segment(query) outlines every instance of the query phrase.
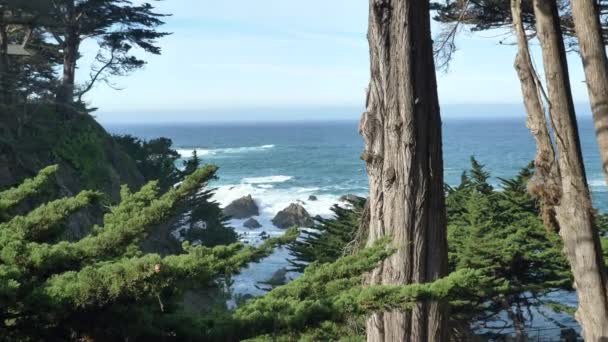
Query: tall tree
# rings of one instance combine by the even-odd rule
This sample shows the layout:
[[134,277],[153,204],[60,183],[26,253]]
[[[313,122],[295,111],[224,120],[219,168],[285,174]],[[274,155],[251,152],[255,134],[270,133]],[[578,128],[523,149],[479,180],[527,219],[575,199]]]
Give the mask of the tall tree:
[[[168,33],[156,31],[158,27],[163,24],[162,18],[166,15],[156,13],[153,6],[148,3],[137,5],[128,0],[59,0],[54,2],[53,14],[58,22],[47,26],[63,51],[63,78],[57,94],[57,101],[64,103],[71,103],[76,95],[80,100],[83,94],[92,89],[94,83],[100,80],[107,80],[107,76],[118,75],[123,75],[143,66],[145,62],[131,54],[132,47],[137,47],[149,53],[160,54],[161,50],[156,44],[157,39],[167,35]],[[96,60],[99,65],[95,67],[89,80],[79,92],[75,92],[77,62],[80,56],[80,46],[85,39],[97,39],[99,50]]]
[[[368,91],[367,108],[361,119],[360,131],[365,141],[365,150],[361,157],[367,164],[369,179],[369,194],[370,216],[368,246],[385,236],[391,236],[398,251],[370,274],[370,284],[404,284],[429,282],[444,276],[447,271],[447,252],[445,203],[443,185],[442,136],[430,26],[429,2],[407,0],[370,0],[368,35],[371,59],[371,80]],[[418,303],[411,312],[376,312],[367,322],[368,341],[442,341],[446,339],[446,313],[444,304],[429,301]]]
[[10,87],[8,55],[8,36],[7,25],[4,19],[4,9],[0,9],[0,103],[4,104],[8,104],[10,96],[9,86]]
[[512,6],[515,29],[518,35],[519,53],[516,64],[521,80],[527,109],[538,146],[537,163],[541,168],[541,175],[535,179],[531,187],[543,200],[544,204],[550,206],[554,219],[565,246],[564,250],[572,271],[579,301],[577,317],[584,329],[585,340],[594,341],[607,336],[608,322],[608,308],[606,296],[606,272],[597,229],[595,225],[589,190],[587,184],[570,85],[565,47],[562,34],[557,3],[553,0],[533,0],[534,12],[536,19],[536,29],[542,52],[548,92],[549,113],[557,147],[557,171],[552,170],[552,147],[544,117],[544,112],[538,103],[538,84],[531,84],[536,76],[531,66],[528,49],[521,18],[521,2],[515,0]]
[[543,100],[544,90],[531,58],[526,31],[523,21],[522,0],[511,0],[511,6],[512,18],[518,49],[514,64],[520,81],[524,105],[527,113],[527,124],[534,137],[536,145],[536,156],[534,161],[535,171],[531,184],[537,184],[542,186],[530,187],[532,192],[540,202],[543,219],[545,226],[552,229],[556,228],[554,207],[558,202],[561,191],[559,183],[559,169],[557,164],[554,146],[549,132],[549,128],[545,114],[545,108]]
[[600,10],[596,1],[590,0],[579,0],[571,2],[573,20],[576,34],[578,39],[579,49],[583,64],[596,132],[596,136],[599,147],[602,160],[602,166],[605,174],[608,180],[608,66],[608,60],[606,54],[603,37],[603,31],[600,19]]
[[42,22],[48,21],[48,16],[43,14],[50,13],[49,2],[44,0],[31,0],[26,2],[14,0],[1,0],[0,6],[0,103],[9,104],[14,104],[23,102],[30,98],[37,98],[48,97],[49,92],[55,92],[55,81],[58,52],[57,47],[50,43],[41,28]]

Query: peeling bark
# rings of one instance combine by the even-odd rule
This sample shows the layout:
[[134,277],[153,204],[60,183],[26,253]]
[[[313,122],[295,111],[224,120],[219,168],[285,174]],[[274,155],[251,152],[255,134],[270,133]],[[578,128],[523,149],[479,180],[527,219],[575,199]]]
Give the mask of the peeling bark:
[[592,110],[597,140],[602,160],[603,171],[608,180],[608,62],[605,49],[597,4],[595,0],[570,0],[575,32],[578,39],[580,53],[583,63],[590,102]]
[[[446,216],[444,195],[441,126],[430,28],[429,3],[409,0],[370,0],[369,28],[368,35],[371,59],[371,80],[368,94],[367,109],[361,120],[360,131],[365,141],[365,150],[362,155],[367,164],[370,193],[370,217],[368,245],[387,235],[392,236],[397,253],[385,261],[369,277],[370,284],[405,284],[430,282],[447,274]],[[444,303],[420,302],[410,313],[394,311],[373,314],[367,323],[367,341],[446,341],[447,317]]]
[[[532,189],[551,207],[551,218],[559,227],[559,232],[564,243],[564,252],[570,264],[574,278],[579,304],[576,317],[583,327],[583,335],[586,341],[600,341],[608,337],[608,303],[606,289],[606,272],[599,241],[599,234],[595,226],[589,190],[587,185],[570,85],[565,49],[555,0],[534,0],[534,8],[538,38],[541,44],[548,93],[549,113],[554,134],[558,158],[552,157],[553,148],[544,115],[538,79],[534,90],[531,79],[535,79],[535,73],[532,66],[525,36],[521,22],[521,0],[512,0],[512,10],[519,49],[516,65],[522,85],[522,90],[529,117],[529,124],[537,143],[537,156],[536,163],[542,167],[538,173],[542,178],[532,185]],[[557,170],[553,170],[556,161]]]
[[522,17],[521,0],[511,0],[511,10],[513,21],[513,26],[517,40],[518,50],[514,65],[520,81],[523,99],[527,114],[527,124],[536,142],[535,172],[533,177],[528,184],[528,189],[541,203],[542,220],[547,228],[558,231],[559,227],[555,219],[555,211],[554,206],[558,203],[561,196],[561,188],[559,170],[556,160],[554,149],[547,124],[543,102],[544,91],[532,62]]

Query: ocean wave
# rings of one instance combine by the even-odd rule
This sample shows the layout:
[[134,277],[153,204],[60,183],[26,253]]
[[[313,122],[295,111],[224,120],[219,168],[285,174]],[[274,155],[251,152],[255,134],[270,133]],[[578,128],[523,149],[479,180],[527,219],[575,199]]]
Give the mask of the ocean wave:
[[268,150],[273,149],[276,145],[270,144],[266,145],[245,147],[217,148],[219,149],[207,149],[199,147],[191,148],[180,148],[176,149],[182,158],[190,158],[196,149],[198,156],[212,156],[220,154],[234,154],[252,152],[259,152]]
[[211,154],[211,150],[207,150],[199,148],[195,148],[197,149],[176,149],[177,153],[179,154],[181,158],[190,158],[195,150],[197,151],[197,155],[200,157],[205,156]]
[[[324,217],[332,216],[331,207],[339,202],[339,196],[327,194],[320,194],[313,188],[294,187],[285,189],[265,187],[264,184],[250,183],[237,184],[224,185],[217,188],[214,195],[214,199],[223,207],[227,206],[233,201],[244,196],[251,195],[256,202],[260,210],[260,222],[265,227],[261,230],[270,229],[279,229],[271,225],[270,221],[277,213],[293,203],[301,203],[312,216],[320,215]],[[308,197],[313,194],[317,197],[317,201],[309,201]],[[235,222],[235,227],[240,226],[239,222]]]
[[250,177],[244,178],[242,179],[242,183],[247,184],[262,184],[277,183],[281,183],[286,182],[294,178],[290,176],[280,175],[275,175],[277,176],[255,177]]
[[[330,194],[324,193],[323,189],[315,187],[291,187],[287,188],[275,187],[265,182],[276,182],[290,180],[290,176],[270,176],[245,179],[239,184],[228,184],[217,187],[214,193],[213,200],[217,201],[224,208],[235,200],[248,195],[252,196],[259,208],[259,215],[254,218],[263,226],[254,230],[246,228],[242,225],[246,220],[231,219],[229,223],[239,235],[241,240],[248,244],[257,245],[263,242],[262,235],[273,237],[282,235],[286,231],[273,225],[272,220],[278,212],[286,208],[292,203],[300,203],[312,217],[319,216],[326,218],[333,217],[332,206],[336,204],[344,205],[337,194]],[[278,269],[289,266],[288,259],[292,258],[289,251],[284,248],[279,248],[262,262],[249,265],[233,278],[234,282],[232,288],[235,293],[243,294],[247,293],[257,295],[265,293],[257,285],[262,281],[269,279]],[[310,195],[315,195],[318,200],[312,201],[308,199]]]
[[588,185],[591,187],[596,188],[603,188],[607,186],[606,181],[606,180],[602,178],[603,179],[593,179],[588,181]]

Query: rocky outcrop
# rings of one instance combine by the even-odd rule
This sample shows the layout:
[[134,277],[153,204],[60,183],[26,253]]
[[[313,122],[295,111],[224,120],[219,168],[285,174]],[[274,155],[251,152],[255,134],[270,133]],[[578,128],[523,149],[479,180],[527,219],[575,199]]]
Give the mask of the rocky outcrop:
[[302,205],[293,203],[288,206],[288,207],[281,211],[272,219],[272,223],[277,227],[285,229],[294,226],[304,227],[308,227],[313,226],[314,222],[310,215]]
[[243,219],[248,218],[259,215],[259,210],[257,205],[251,195],[247,195],[234,201],[227,206],[223,211],[224,215],[236,219]]
[[245,228],[254,229],[261,228],[262,226],[256,219],[252,218],[249,219],[243,223],[243,225]]
[[308,199],[310,201],[316,201],[318,200],[317,196],[313,195],[310,195]]

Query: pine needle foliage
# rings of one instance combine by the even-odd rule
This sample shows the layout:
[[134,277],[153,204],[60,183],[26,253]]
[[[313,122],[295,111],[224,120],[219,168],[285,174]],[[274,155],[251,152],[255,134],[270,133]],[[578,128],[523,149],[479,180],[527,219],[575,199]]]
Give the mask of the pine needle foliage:
[[[0,213],[6,213],[7,210],[15,206],[30,197],[38,193],[42,187],[57,170],[57,166],[50,166],[38,172],[40,173],[34,178],[26,180],[20,185],[10,189],[0,192]],[[1,215],[0,219],[4,219]]]
[[[521,318],[521,322],[509,322],[509,326],[529,323],[521,313],[533,307],[553,308],[557,307],[545,295],[555,291],[573,291],[571,276],[568,265],[561,252],[562,246],[558,234],[545,230],[540,216],[538,203],[527,193],[527,183],[534,171],[531,165],[522,169],[518,175],[511,179],[499,179],[499,184],[496,188],[490,183],[491,175],[475,158],[471,158],[471,169],[463,173],[460,184],[453,186],[446,185],[448,221],[449,266],[451,272],[472,269],[480,271],[487,281],[486,286],[471,290],[464,295],[452,300],[452,320],[459,326],[475,323],[477,327],[487,326],[508,310],[516,320]],[[291,264],[301,267],[316,260],[324,262],[333,262],[356,236],[361,216],[360,207],[351,209],[337,209],[334,218],[320,221],[313,232],[293,243],[290,247],[295,257]],[[608,219],[603,215],[598,215],[598,227],[608,227]]]
[[568,265],[561,251],[562,245],[556,233],[546,230],[541,220],[538,203],[527,193],[527,183],[533,173],[532,165],[522,169],[518,175],[511,179],[499,179],[499,190],[495,190],[489,183],[489,175],[482,166],[472,157],[471,170],[463,176],[463,182],[457,187],[449,189],[447,194],[449,258],[450,268],[454,270],[470,268],[480,270],[485,275],[496,280],[492,291],[476,294],[468,298],[461,298],[457,303],[453,303],[454,311],[459,319],[466,322],[474,322],[482,328],[499,319],[499,314],[506,312],[511,318],[513,326],[522,328],[527,323],[523,311],[527,312],[532,307],[546,306],[545,295],[558,290],[571,291],[572,279]]
[[[157,180],[163,192],[174,184],[183,181],[186,177],[204,166],[195,149],[190,159],[183,160],[183,171],[176,167],[181,156],[176,150],[172,149],[172,139],[162,137],[147,141],[128,135],[117,135],[112,136],[122,149],[134,159],[139,170],[147,181]],[[237,242],[238,237],[233,228],[228,226],[228,219],[224,216],[219,204],[213,200],[213,189],[203,188],[185,199],[180,205],[170,227],[171,231],[177,231],[184,240],[199,243],[209,247]],[[208,182],[216,178],[216,171],[208,175]]]
[[236,310],[232,316],[232,331],[238,331],[237,340],[251,338],[257,341],[291,341],[324,339],[329,340],[338,340],[346,334],[350,340],[358,340],[357,336],[343,327],[348,325],[349,320],[363,317],[372,312],[397,309],[410,310],[421,300],[429,299],[444,300],[460,296],[471,288],[479,289],[485,287],[488,281],[480,272],[471,270],[462,270],[434,282],[426,284],[365,286],[365,274],[376,268],[381,261],[394,253],[395,249],[389,247],[391,239],[382,239],[372,246],[352,255],[342,257],[331,263],[314,263],[308,266],[301,277],[283,286],[277,287],[264,296],[251,300]]
[[315,261],[323,263],[332,262],[344,255],[345,246],[353,241],[354,229],[359,226],[366,200],[357,198],[348,202],[349,206],[345,207],[338,205],[334,205],[331,209],[334,215],[333,217],[328,219],[322,218],[318,218],[312,229],[302,232],[301,237],[296,241],[287,247],[295,258],[289,259],[293,271],[302,272],[308,264]]
[[[154,254],[143,255],[138,246],[149,226],[165,220],[180,202],[200,189],[216,170],[213,165],[195,171],[178,186],[160,196],[157,182],[151,182],[134,194],[126,186],[121,190],[122,200],[105,215],[103,226],[96,226],[89,236],[74,242],[53,242],[52,237],[61,232],[62,224],[69,215],[90,204],[102,195],[96,192],[84,191],[75,197],[61,199],[47,203],[22,216],[8,217],[7,210],[37,193],[58,168],[52,167],[42,170],[38,176],[14,188],[1,193],[1,217],[7,217],[0,225],[0,337],[10,341],[63,340],[89,338],[113,339],[130,337],[130,333],[123,331],[117,335],[111,335],[112,327],[124,324],[120,315],[106,323],[110,326],[94,325],[108,312],[132,312],[138,307],[157,312],[149,314],[153,320],[162,316],[178,296],[179,292],[193,284],[212,283],[216,278],[236,273],[247,263],[258,260],[270,254],[276,245],[289,243],[297,237],[297,230],[289,230],[284,236],[269,240],[259,247],[252,247],[239,243],[211,248],[184,244],[184,253],[165,257]],[[142,317],[129,318],[129,325]],[[34,321],[38,328],[31,329]],[[170,330],[161,334],[172,334]],[[130,325],[135,332],[137,327]]]

